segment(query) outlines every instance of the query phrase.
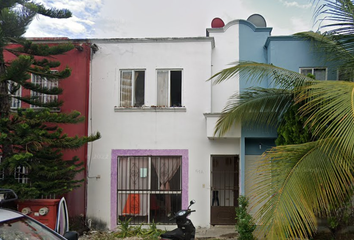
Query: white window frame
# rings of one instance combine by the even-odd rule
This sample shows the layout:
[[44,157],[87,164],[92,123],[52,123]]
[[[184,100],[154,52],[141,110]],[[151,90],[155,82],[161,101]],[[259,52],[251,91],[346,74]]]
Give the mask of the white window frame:
[[[55,79],[52,81],[47,79],[47,78],[39,76],[40,75],[31,74],[31,82],[34,84],[39,84],[43,87],[51,88],[58,87],[59,85],[58,81]],[[42,103],[47,103],[53,100],[57,100],[58,99],[58,95],[52,95],[44,94],[33,91],[31,91],[31,96],[37,96],[41,98],[42,98]],[[31,105],[31,108],[42,108],[39,106]],[[52,70],[51,73],[55,73],[59,71],[56,70]]]
[[[12,96],[21,97],[22,95],[22,87],[21,87],[13,94],[11,94],[12,98],[11,96],[11,109],[16,109],[21,108],[21,100],[15,98]],[[9,87],[10,87],[13,82],[10,79],[9,82]],[[9,93],[10,93],[10,89],[9,88]],[[14,84],[16,84],[15,82]]]
[[[183,107],[183,69],[156,69],[156,92],[157,90],[156,102],[158,107],[168,107],[166,108],[173,107]],[[172,105],[171,100],[171,72],[173,72],[176,71],[181,72],[181,97],[180,95],[181,99],[180,106],[170,106]],[[166,91],[166,95],[165,99],[160,98],[161,96],[159,86],[159,72],[167,72],[168,74],[167,78],[167,82],[165,86],[167,88]]]
[[[29,174],[29,167],[18,165],[14,170],[14,179],[16,179],[19,183],[23,183],[25,184],[29,183],[28,172]],[[5,170],[3,169],[1,170],[0,171],[0,179],[3,180],[4,180],[5,172]],[[0,163],[2,163],[2,155],[0,155]]]
[[311,70],[311,74],[315,76],[315,71],[318,70],[325,70],[325,79],[315,79],[318,80],[327,80],[328,78],[328,68],[324,67],[303,67],[299,68],[299,73],[302,74],[302,70]]
[[[341,71],[342,71],[344,70],[338,69],[337,70],[337,80],[342,81],[353,81],[354,79],[341,79],[341,74],[342,76]],[[353,74],[354,70],[349,70],[353,72],[349,73],[352,75]]]
[[[121,107],[140,107],[144,106],[145,102],[145,88],[146,74],[146,70],[144,69],[121,69],[120,72],[119,91],[119,106]],[[143,102],[142,106],[136,106],[136,94],[135,90],[136,86],[136,81],[133,81],[134,75],[135,77],[136,72],[144,72],[144,104]],[[123,99],[122,82],[124,80],[123,76],[124,72],[128,73],[132,73],[131,74],[132,79],[130,79],[131,83],[131,87],[130,92],[131,97],[129,106],[128,105],[123,103]]]
[[14,170],[14,178],[20,183],[26,184],[29,183],[28,172],[29,174],[29,167],[18,165],[20,166],[17,166]]

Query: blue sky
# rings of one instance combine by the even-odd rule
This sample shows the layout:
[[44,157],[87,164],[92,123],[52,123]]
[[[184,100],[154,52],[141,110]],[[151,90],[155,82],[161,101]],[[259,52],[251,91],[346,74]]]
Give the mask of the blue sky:
[[246,19],[251,15],[255,13],[261,14],[265,18],[268,27],[273,27],[272,35],[288,35],[297,32],[317,29],[313,28],[313,10],[311,0],[205,0],[92,0],[35,0],[48,7],[67,8],[73,12],[73,18],[60,20],[39,16],[32,22],[26,34],[27,37],[61,37],[78,38],[143,37],[184,37],[205,36],[205,29],[209,28],[213,18],[220,17],[226,23],[235,19]]

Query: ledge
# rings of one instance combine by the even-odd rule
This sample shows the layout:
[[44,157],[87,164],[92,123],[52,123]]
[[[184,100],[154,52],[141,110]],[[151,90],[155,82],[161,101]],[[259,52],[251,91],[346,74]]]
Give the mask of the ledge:
[[135,107],[119,107],[115,106],[114,109],[115,112],[186,112],[186,107],[157,107],[153,106]]
[[[44,107],[38,107],[34,108],[30,107],[22,108],[12,108],[11,106],[10,112],[14,112],[15,113],[19,111],[17,110],[25,111],[27,109],[31,109],[35,111],[37,111],[45,109]],[[49,109],[51,113],[61,113],[61,108],[47,108]]]
[[218,136],[218,134],[214,134],[216,124],[221,115],[221,113],[204,113],[204,114],[206,121],[206,136],[210,139],[214,139],[212,140],[219,139],[236,139],[241,137],[241,126],[240,124],[236,125],[229,130],[226,134],[222,136]]

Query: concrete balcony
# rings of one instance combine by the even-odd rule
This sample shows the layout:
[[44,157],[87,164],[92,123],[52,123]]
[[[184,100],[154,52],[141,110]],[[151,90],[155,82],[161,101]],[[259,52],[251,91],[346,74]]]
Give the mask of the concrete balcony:
[[217,121],[221,115],[220,113],[204,113],[204,115],[206,119],[206,134],[209,139],[231,139],[240,138],[241,136],[241,125],[235,126],[229,130],[226,134],[220,137],[218,134],[214,135],[215,128]]

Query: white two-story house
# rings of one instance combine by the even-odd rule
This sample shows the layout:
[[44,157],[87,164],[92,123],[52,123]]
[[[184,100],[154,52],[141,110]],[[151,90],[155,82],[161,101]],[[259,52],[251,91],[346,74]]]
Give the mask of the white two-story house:
[[[198,211],[190,217],[196,226],[207,227],[220,224],[234,224],[237,199],[240,194],[248,194],[252,176],[245,173],[251,170],[252,163],[267,149],[273,146],[277,131],[263,131],[236,126],[223,137],[214,136],[215,124],[229,97],[236,92],[240,92],[253,84],[245,81],[239,76],[217,85],[207,80],[214,74],[236,61],[252,61],[276,64],[297,71],[304,69],[321,72],[326,79],[334,73],[318,63],[310,52],[310,42],[292,37],[271,37],[271,30],[261,15],[253,15],[247,20],[235,20],[224,25],[220,19],[207,32],[206,37],[174,38],[94,39],[90,40],[97,48],[91,59],[91,72],[89,118],[89,132],[101,131],[102,139],[89,145],[88,154],[88,188],[87,197],[88,203],[87,216],[96,218],[106,223],[108,228],[115,229],[120,221],[131,218],[131,223],[153,222],[164,224],[172,224],[168,220],[168,214],[187,206],[191,199],[195,199],[197,203],[192,207]],[[268,87],[266,80],[259,85]]]

